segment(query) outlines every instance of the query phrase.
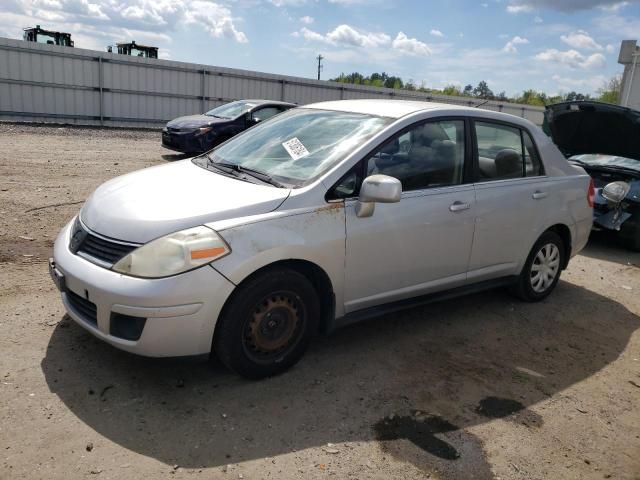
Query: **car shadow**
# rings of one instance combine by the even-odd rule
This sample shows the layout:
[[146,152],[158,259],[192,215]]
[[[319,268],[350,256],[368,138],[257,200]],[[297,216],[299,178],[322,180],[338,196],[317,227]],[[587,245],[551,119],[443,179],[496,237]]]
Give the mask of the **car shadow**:
[[529,408],[604,368],[623,352],[633,332],[640,327],[640,319],[617,302],[580,287],[561,281],[553,295],[540,304],[519,303],[500,289],[401,312],[339,330],[330,337],[320,337],[300,363],[284,375],[256,382],[243,380],[215,363],[146,359],[124,353],[96,340],[66,317],[55,329],[41,367],[50,389],[84,423],[118,445],[169,464],[195,468],[212,467],[334,444],[339,448],[343,442],[378,441],[383,452],[427,471],[438,470],[446,479],[464,479],[473,471],[476,478],[493,478],[481,442],[466,428],[504,416],[536,430],[545,420]]
[[195,156],[195,154],[183,153],[176,153],[174,154],[162,154],[161,157],[164,160],[170,162],[182,160]]
[[615,232],[602,231],[598,232],[592,232],[587,245],[579,254],[591,258],[611,262],[626,266],[634,266],[640,268],[640,252],[635,252],[627,247]]

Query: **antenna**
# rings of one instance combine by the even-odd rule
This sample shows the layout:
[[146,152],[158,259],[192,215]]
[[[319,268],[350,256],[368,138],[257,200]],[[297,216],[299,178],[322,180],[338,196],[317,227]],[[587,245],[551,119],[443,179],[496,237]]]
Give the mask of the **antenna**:
[[322,61],[324,58],[320,53],[317,58],[318,62],[317,73],[317,79],[320,80],[320,75],[323,68]]

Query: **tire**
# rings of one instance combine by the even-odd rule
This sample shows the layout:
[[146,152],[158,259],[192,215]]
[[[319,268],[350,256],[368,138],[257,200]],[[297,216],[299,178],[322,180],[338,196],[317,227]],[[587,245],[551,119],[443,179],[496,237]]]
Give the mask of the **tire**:
[[515,284],[512,288],[512,292],[521,299],[528,302],[535,302],[543,300],[554,290],[559,280],[562,268],[565,263],[565,246],[560,236],[552,231],[546,231],[538,240],[533,247]]
[[636,220],[635,224],[630,228],[625,228],[625,225],[623,223],[623,229],[622,234],[625,247],[633,251],[640,252],[640,214]]
[[245,378],[258,379],[272,376],[282,373],[298,362],[306,350],[313,336],[318,330],[320,311],[318,295],[310,281],[302,274],[294,270],[283,268],[265,270],[255,275],[240,286],[224,308],[216,328],[213,343],[213,349],[223,364]]

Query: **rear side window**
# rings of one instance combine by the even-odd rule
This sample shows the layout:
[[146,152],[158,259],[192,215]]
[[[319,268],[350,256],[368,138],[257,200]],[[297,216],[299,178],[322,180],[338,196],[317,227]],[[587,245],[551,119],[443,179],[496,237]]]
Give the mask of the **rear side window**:
[[536,149],[529,134],[517,127],[485,122],[475,122],[475,130],[477,142],[479,181],[487,181],[537,176],[542,174],[541,162]]

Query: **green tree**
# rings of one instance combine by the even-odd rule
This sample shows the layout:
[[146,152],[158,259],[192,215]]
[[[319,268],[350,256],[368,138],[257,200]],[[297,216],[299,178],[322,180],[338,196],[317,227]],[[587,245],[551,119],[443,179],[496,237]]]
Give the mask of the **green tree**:
[[492,91],[488,86],[487,81],[481,81],[476,88],[473,89],[473,95],[478,98],[485,99],[493,99],[494,95]]
[[455,85],[448,85],[443,88],[443,89],[441,93],[444,95],[453,96],[462,96],[462,93],[461,88]]
[[601,102],[613,104],[619,104],[619,97],[622,83],[622,79],[620,75],[616,75],[609,80],[605,82],[601,88],[597,90],[598,95],[597,100]]

